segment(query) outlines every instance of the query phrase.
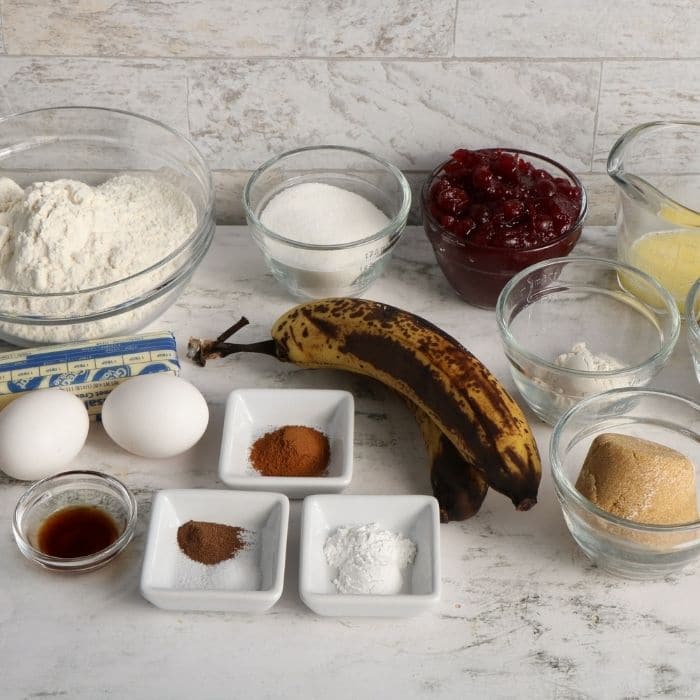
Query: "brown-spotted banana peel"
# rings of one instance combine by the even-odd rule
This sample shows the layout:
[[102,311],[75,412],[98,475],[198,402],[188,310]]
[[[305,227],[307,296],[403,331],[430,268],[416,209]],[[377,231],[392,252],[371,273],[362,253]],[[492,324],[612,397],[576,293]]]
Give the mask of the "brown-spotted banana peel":
[[191,340],[189,356],[202,363],[209,357],[249,350],[274,354],[278,359],[305,367],[339,369],[365,375],[380,381],[417,405],[452,443],[466,464],[473,465],[490,487],[510,498],[518,510],[527,510],[535,504],[541,475],[540,457],[531,429],[521,409],[491,372],[473,355],[448,334],[419,316],[386,304],[360,299],[341,297],[302,303],[282,315],[272,326],[272,341],[247,345],[225,343],[226,333],[212,342]]

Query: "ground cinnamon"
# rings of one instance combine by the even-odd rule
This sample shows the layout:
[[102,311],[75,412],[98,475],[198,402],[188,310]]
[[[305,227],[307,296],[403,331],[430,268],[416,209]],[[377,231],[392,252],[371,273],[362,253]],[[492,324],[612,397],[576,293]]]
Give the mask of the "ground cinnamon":
[[250,457],[253,468],[265,476],[306,476],[317,477],[325,474],[330,458],[330,447],[328,439],[325,434],[311,427],[297,426],[284,426],[268,433],[256,440],[251,449]]
[[225,560],[233,558],[246,544],[244,539],[245,529],[238,527],[210,522],[190,520],[179,527],[177,533],[177,540],[180,547],[187,556],[198,562],[209,565],[217,564]]

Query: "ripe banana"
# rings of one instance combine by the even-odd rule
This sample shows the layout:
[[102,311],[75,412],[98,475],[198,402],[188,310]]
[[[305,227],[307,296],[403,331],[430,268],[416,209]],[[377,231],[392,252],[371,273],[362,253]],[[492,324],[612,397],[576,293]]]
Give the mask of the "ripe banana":
[[430,460],[431,480],[434,495],[438,501],[441,521],[464,520],[474,516],[480,508],[487,493],[488,485],[476,467],[465,460],[428,415],[414,403],[407,401],[415,416],[426,446]]
[[247,322],[244,318],[213,341],[191,339],[187,355],[202,365],[207,359],[244,351],[263,352],[305,367],[341,369],[372,377],[392,388],[422,409],[454,446],[464,462],[477,468],[489,486],[509,497],[518,510],[527,510],[535,504],[541,475],[541,465],[536,443],[526,419],[520,408],[486,367],[452,337],[422,318],[386,304],[360,299],[340,297],[303,303],[282,315],[272,326],[272,340],[248,345],[224,342],[228,336]]

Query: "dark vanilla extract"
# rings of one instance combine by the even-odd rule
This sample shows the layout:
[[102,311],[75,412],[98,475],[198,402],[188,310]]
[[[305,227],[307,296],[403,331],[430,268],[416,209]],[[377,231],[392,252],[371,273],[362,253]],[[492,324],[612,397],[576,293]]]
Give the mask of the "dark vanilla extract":
[[106,548],[115,542],[119,536],[119,530],[113,518],[101,509],[93,506],[70,506],[53,513],[40,525],[37,535],[38,549],[46,555],[63,558],[72,558],[92,555]]

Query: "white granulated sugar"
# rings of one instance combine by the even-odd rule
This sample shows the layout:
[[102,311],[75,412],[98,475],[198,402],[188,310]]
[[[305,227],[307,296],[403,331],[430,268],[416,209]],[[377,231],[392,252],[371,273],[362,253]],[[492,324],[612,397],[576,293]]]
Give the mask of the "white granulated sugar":
[[[372,241],[372,237],[386,227],[390,220],[386,215],[366,198],[343,188],[323,183],[311,182],[291,186],[276,194],[263,209],[260,219],[263,225],[275,233],[302,246],[271,239],[265,241],[266,253],[282,275],[289,279],[292,287],[302,290],[304,295],[319,297],[353,294],[355,281],[375,264],[385,250],[389,237]],[[324,250],[313,246],[353,243],[347,248]]]
[[298,242],[316,245],[349,243],[369,237],[383,229],[389,222],[388,217],[378,208],[364,197],[348,190],[323,183],[302,183],[285,189],[275,195],[265,207],[260,217],[262,224],[274,233]]
[[339,593],[350,594],[398,594],[403,588],[403,570],[414,562],[417,549],[415,543],[402,535],[381,528],[375,522],[366,525],[351,527],[339,527],[326,541],[323,549],[328,565],[337,570],[337,575],[332,581]]
[[77,181],[65,179],[31,184],[23,191],[9,179],[0,182],[0,289],[33,293],[73,292],[108,284],[132,275],[158,262],[188,237],[196,226],[197,218],[193,203],[182,191],[168,183],[151,177],[119,175],[96,187]]

